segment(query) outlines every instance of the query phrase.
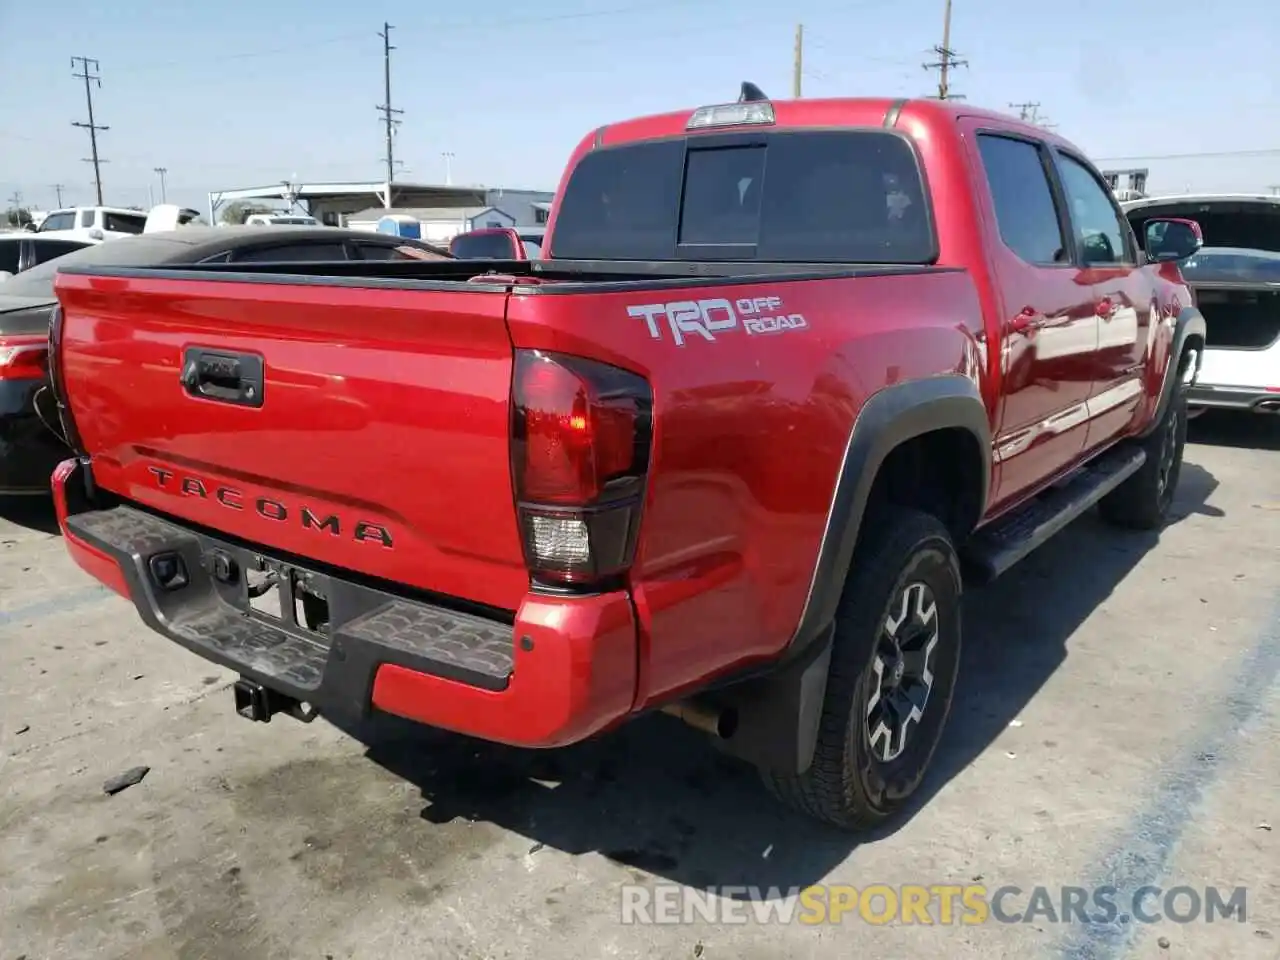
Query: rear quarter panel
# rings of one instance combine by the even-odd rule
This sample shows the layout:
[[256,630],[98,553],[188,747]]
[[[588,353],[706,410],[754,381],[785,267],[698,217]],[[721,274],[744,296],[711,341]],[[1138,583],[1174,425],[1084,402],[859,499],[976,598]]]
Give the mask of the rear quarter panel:
[[[637,708],[693,688],[712,676],[776,656],[792,639],[808,595],[840,467],[858,412],[872,393],[900,381],[957,372],[979,383],[987,360],[980,341],[981,315],[975,288],[963,271],[938,271],[904,275],[654,288],[579,296],[517,291],[508,304],[508,324],[515,346],[591,356],[646,376],[654,391],[654,453],[632,584],[641,630]],[[776,297],[769,314],[804,317],[804,326],[769,334],[747,335],[741,320],[704,336],[687,333],[679,346],[665,318],[655,314],[654,328],[628,308],[722,298],[741,316],[744,302]]]

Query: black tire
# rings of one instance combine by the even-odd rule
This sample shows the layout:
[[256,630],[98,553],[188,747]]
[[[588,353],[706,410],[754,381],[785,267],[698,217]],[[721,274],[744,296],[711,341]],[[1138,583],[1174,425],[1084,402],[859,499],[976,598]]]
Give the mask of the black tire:
[[1150,530],[1161,528],[1166,521],[1176,493],[1187,435],[1188,409],[1186,391],[1178,388],[1157,428],[1140,442],[1147,455],[1143,466],[1113,491],[1100,501],[1099,510],[1102,517],[1111,524],[1129,529]]
[[[951,705],[960,655],[962,581],[958,560],[948,530],[934,517],[912,509],[891,507],[879,510],[872,527],[864,531],[837,611],[833,650],[815,754],[810,768],[800,776],[781,776],[766,771],[763,776],[769,790],[792,809],[847,830],[870,830],[901,810],[921,782],[938,745]],[[902,629],[904,623],[915,624],[922,596],[934,604],[936,631],[925,625],[925,640],[931,632],[937,639],[924,659],[933,677],[920,716],[905,736],[905,746],[896,757],[882,758],[897,744],[881,735],[873,740],[870,728],[884,706],[871,702],[886,667],[876,672],[882,644],[891,644],[888,622],[894,614],[908,608],[909,621],[898,621],[899,639],[917,634]],[[918,695],[921,687],[905,685],[882,700],[886,702],[908,690]]]

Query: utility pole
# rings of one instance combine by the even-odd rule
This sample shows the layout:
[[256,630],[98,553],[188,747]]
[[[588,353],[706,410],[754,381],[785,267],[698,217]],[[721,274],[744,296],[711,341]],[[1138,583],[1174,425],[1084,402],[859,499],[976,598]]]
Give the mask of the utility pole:
[[1038,102],[1025,102],[1023,103],[1009,103],[1008,106],[1019,110],[1019,119],[1025,122],[1035,123],[1037,119],[1038,110],[1041,104]]
[[942,43],[932,48],[939,58],[936,62],[922,64],[925,70],[939,70],[938,100],[963,99],[950,93],[949,74],[952,67],[967,66],[967,60],[959,59],[950,46],[950,35],[952,8],[952,0],[946,0],[944,19],[944,27]]
[[160,179],[161,193],[161,203],[167,203],[166,177],[167,171],[166,167],[161,166],[153,168],[153,172],[157,173]]
[[441,156],[444,160],[445,166],[445,186],[452,185],[451,170],[451,160],[455,157],[455,153],[450,151],[441,152]]
[[110,127],[95,124],[92,96],[92,84],[96,82],[101,89],[101,79],[96,73],[101,67],[96,59],[82,57],[71,57],[73,71],[79,63],[82,68],[82,73],[72,73],[75,79],[84,79],[88,114],[88,123],[73,121],[72,125],[90,131],[92,158],[84,161],[93,163],[96,189],[97,205],[103,205],[103,197],[100,164],[107,161],[99,157],[96,137],[98,131],[106,131]]
[[58,208],[62,208],[62,192],[65,186],[61,184],[55,184],[51,186],[56,191],[56,203]]
[[12,209],[17,210],[21,208],[21,204],[22,196],[20,191],[15,190],[9,199],[9,204]]
[[797,99],[801,98],[802,92],[803,48],[803,24],[797,24],[794,45],[793,88],[793,97]]
[[393,109],[391,94],[391,51],[396,49],[390,42],[392,25],[384,21],[384,30],[378,34],[384,41],[384,86],[385,102],[377,108],[383,115],[385,126],[385,154],[387,187],[384,205],[387,209],[392,206],[391,187],[394,177],[395,164],[393,150],[394,127],[400,123],[394,116],[403,114],[403,110]]

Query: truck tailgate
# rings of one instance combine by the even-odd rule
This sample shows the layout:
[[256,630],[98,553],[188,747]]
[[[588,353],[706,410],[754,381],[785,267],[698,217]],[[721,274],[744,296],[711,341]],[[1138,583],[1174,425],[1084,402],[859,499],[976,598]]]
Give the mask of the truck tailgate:
[[528,587],[513,501],[508,439],[512,349],[505,323],[507,292],[486,288],[414,290],[298,284],[60,275],[56,285],[63,311],[61,362],[73,421],[101,488],[177,518],[241,538],[264,548],[424,590],[514,610]]

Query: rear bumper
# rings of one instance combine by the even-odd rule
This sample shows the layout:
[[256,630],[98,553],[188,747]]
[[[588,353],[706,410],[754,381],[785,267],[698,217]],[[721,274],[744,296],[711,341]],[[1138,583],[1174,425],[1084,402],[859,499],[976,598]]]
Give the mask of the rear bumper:
[[1231,386],[1217,386],[1209,384],[1197,383],[1188,391],[1188,404],[1193,407],[1201,407],[1263,413],[1280,413],[1280,392],[1268,391],[1261,388],[1246,388]]
[[[247,545],[227,541],[126,504],[106,507],[88,502],[86,468],[70,459],[54,472],[54,499],[68,551],[82,568],[134,604],[143,620],[155,631],[206,659],[326,713],[360,717],[374,709],[483,739],[529,747],[558,746],[587,738],[629,714],[636,681],[636,626],[629,597],[621,592],[576,599],[527,595],[513,619],[460,610],[392,593],[340,573],[312,571],[291,558],[270,558],[287,592],[302,578],[327,601],[329,628],[320,633],[298,623],[282,593],[280,620],[246,610],[245,572],[261,554]],[[151,559],[165,554],[182,560],[184,584],[165,590],[152,572]],[[218,577],[214,558],[231,559],[236,574],[228,580],[225,562]]]

